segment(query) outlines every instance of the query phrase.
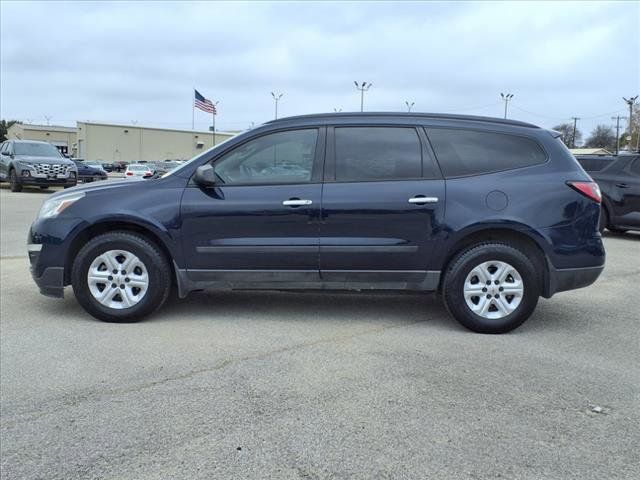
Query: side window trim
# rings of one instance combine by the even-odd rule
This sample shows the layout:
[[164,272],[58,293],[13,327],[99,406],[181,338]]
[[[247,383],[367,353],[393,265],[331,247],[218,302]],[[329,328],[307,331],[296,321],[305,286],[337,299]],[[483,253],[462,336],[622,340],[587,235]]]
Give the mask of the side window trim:
[[482,133],[490,133],[523,138],[536,144],[545,157],[545,161],[538,164],[521,166],[485,172],[451,176],[444,176],[444,170],[441,166],[440,168],[444,179],[463,178],[482,175],[486,175],[532,167],[547,164],[550,159],[549,153],[537,138],[530,136],[517,133],[506,132],[497,130],[469,127],[433,125],[425,125],[424,129],[437,163],[440,166],[440,161],[437,157],[432,141],[429,135],[429,130],[451,130],[468,131]]
[[[422,146],[422,179],[439,180],[445,178],[438,163],[432,146],[429,140],[424,126],[420,126],[417,130]],[[433,174],[432,176],[428,176],[425,174],[428,170],[427,166],[432,170]]]
[[[439,169],[435,163],[435,156],[425,144],[426,136],[421,135],[420,126],[413,124],[376,124],[358,123],[356,124],[332,125],[327,127],[326,155],[324,177],[324,183],[364,183],[394,181],[412,181],[426,179],[442,179]],[[414,130],[420,145],[421,165],[421,175],[417,178],[379,179],[347,180],[336,180],[336,141],[335,128],[397,128],[410,129]],[[435,177],[429,177],[425,178],[425,159],[429,156],[433,164],[433,169]]]
[[[275,182],[255,183],[240,183],[221,185],[227,188],[233,187],[260,186],[294,185],[301,184],[309,184],[322,183],[323,164],[325,159],[326,129],[324,126],[312,125],[314,126],[303,126],[270,130],[255,136],[251,136],[244,141],[221,152],[217,155],[204,161],[201,165],[211,164],[213,166],[228,154],[252,141],[262,137],[277,133],[305,130],[316,130],[317,134],[314,157],[312,163],[312,171],[311,178],[308,182],[296,183],[279,183]],[[187,186],[192,187],[199,188],[193,180],[194,171]]]

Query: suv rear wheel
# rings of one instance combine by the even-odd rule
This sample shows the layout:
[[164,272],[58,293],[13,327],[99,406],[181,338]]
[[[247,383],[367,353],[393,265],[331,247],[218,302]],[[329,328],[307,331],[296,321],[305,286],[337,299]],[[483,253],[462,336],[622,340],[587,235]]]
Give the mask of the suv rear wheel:
[[161,250],[144,236],[128,232],[114,232],[98,236],[85,245],[77,255],[72,268],[72,284],[75,296],[81,305],[93,316],[106,322],[132,322],[137,321],[150,314],[162,306],[168,297],[171,287],[171,270],[168,262]]
[[530,316],[536,306],[541,290],[539,276],[533,264],[525,254],[508,244],[490,242],[468,247],[455,257],[446,273],[443,286],[443,292],[445,304],[450,313],[463,325],[473,331],[481,333],[505,333],[518,327]]
[[16,171],[13,167],[10,172],[10,190],[13,192],[21,192],[22,190],[22,186],[19,182]]

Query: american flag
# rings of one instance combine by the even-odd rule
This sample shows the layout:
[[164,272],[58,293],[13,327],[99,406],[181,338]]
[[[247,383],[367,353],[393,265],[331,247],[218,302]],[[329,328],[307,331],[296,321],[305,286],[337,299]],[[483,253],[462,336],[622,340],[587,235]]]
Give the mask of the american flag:
[[194,90],[195,93],[194,106],[199,109],[206,112],[210,113],[217,114],[215,106],[211,100],[207,99],[196,90]]

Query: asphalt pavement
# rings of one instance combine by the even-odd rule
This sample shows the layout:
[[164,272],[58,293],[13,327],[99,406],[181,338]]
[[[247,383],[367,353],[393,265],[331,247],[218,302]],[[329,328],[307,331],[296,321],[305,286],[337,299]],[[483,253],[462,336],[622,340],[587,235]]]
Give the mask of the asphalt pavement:
[[199,292],[182,301],[174,300],[146,322],[124,325],[100,323],[81,310],[69,288],[63,301],[41,296],[29,275],[25,244],[27,228],[47,194],[33,189],[16,195],[0,187],[1,234],[0,287],[0,472],[1,479],[243,479],[427,478],[432,479],[640,479],[640,235],[606,235],[607,267],[595,286],[542,299],[530,320],[511,334],[494,336],[469,333],[449,317],[435,295],[294,294],[267,292]]

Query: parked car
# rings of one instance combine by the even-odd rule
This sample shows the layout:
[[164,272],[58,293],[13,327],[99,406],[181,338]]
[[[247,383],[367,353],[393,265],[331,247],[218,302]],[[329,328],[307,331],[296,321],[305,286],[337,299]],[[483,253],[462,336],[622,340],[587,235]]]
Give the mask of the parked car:
[[141,164],[130,164],[125,171],[125,178],[133,178],[137,177],[146,178],[150,178],[153,174],[152,170],[148,166]]
[[4,141],[0,146],[0,181],[9,182],[12,193],[21,191],[23,186],[28,185],[39,186],[42,190],[54,186],[62,186],[66,188],[76,185],[78,172],[74,162],[64,157],[56,147],[46,142],[19,140],[11,140]]
[[78,180],[85,183],[102,180],[106,180],[108,176],[106,172],[101,168],[97,168],[95,164],[85,162],[76,158],[74,161],[77,167],[78,175]]
[[133,183],[124,181],[52,195],[44,204],[30,231],[29,249],[33,277],[43,294],[62,297],[64,285],[72,285],[76,299],[92,315],[107,322],[137,321],[162,306],[174,285],[180,298],[204,288],[304,290],[316,289],[440,291],[449,312],[468,329],[488,333],[506,332],[522,324],[534,310],[539,298],[592,284],[604,269],[605,253],[598,227],[600,191],[555,133],[524,122],[480,117],[426,114],[337,114],[281,118],[239,135],[197,157],[162,178]]
[[120,161],[116,161],[112,163],[113,167],[113,170],[118,173],[123,172],[126,170],[128,164],[127,163],[127,162]]
[[102,168],[108,173],[112,172],[114,171],[114,167],[112,163],[101,163]]
[[169,161],[163,161],[161,162],[154,162],[148,165],[152,170],[154,176],[161,176],[167,173],[180,166],[181,164],[177,162]]
[[618,155],[593,155],[577,156],[578,161],[582,166],[598,184],[602,193],[601,211],[599,228],[601,232],[606,228],[613,232],[623,233],[629,230],[640,230],[640,154],[622,154]]

